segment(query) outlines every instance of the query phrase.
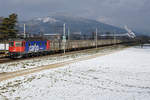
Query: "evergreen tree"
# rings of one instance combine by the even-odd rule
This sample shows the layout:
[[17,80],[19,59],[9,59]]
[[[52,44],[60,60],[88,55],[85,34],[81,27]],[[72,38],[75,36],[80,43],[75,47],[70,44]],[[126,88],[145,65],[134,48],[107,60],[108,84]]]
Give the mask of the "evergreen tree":
[[8,18],[4,18],[2,21],[1,25],[0,26],[0,32],[1,38],[5,39],[14,38],[16,37],[18,30],[16,28],[17,18],[17,14],[14,14],[14,13],[10,15],[9,16]]
[[9,15],[9,34],[8,32],[9,37],[13,37],[11,38],[16,37],[18,30],[16,29],[17,19],[17,14],[16,14],[12,13],[14,14]]

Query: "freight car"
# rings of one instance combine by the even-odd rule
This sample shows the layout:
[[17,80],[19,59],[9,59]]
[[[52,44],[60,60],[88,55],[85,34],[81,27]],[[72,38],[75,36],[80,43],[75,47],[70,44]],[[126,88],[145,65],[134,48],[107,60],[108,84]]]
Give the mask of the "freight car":
[[37,56],[51,53],[52,52],[60,52],[64,50],[65,49],[67,51],[83,49],[96,47],[96,45],[99,46],[111,45],[114,44],[121,43],[121,41],[116,39],[117,40],[112,39],[108,39],[98,40],[97,42],[94,40],[71,40],[67,41],[64,43],[63,41],[59,40],[52,40],[54,41],[46,40],[27,40],[24,39],[20,40],[15,40],[9,41],[9,57],[12,58],[16,58],[32,56]]
[[9,44],[4,42],[1,42],[0,45],[0,54],[7,54],[9,46]]

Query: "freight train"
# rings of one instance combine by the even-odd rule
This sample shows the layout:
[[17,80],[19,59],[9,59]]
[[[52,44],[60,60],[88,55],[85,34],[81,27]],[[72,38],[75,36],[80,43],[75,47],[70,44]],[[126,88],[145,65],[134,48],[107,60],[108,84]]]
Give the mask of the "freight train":
[[66,51],[77,50],[91,48],[102,46],[116,44],[122,43],[122,41],[118,39],[105,39],[94,41],[96,40],[68,40],[64,42],[65,41],[59,40],[50,40],[38,39],[40,40],[36,39],[27,39],[29,40],[23,39],[16,39],[18,40],[13,40],[9,41],[9,57],[12,58],[29,57],[43,55],[49,54],[55,52],[63,52],[64,50]]

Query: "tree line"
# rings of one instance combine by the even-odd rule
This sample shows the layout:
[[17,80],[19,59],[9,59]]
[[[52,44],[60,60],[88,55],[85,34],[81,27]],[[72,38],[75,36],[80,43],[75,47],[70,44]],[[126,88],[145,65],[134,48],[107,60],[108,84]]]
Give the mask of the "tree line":
[[5,17],[1,17],[0,28],[0,39],[3,40],[7,40],[11,38],[16,38],[17,36],[18,31],[17,28],[17,21],[18,23],[17,18],[18,17],[17,14],[13,13],[11,14],[7,17],[3,18]]

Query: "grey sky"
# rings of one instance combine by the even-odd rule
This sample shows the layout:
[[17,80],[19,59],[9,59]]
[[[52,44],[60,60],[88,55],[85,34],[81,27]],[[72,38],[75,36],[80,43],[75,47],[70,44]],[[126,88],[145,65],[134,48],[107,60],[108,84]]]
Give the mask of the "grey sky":
[[150,34],[150,18],[149,20],[150,12],[150,0],[0,0],[0,16],[7,16],[11,13],[14,12],[18,14],[20,20],[25,20],[30,19],[35,17],[48,16],[55,13],[66,13],[76,16],[78,16],[93,19],[94,19],[107,23],[122,27],[125,25],[127,25],[134,30],[139,31],[149,32]]

